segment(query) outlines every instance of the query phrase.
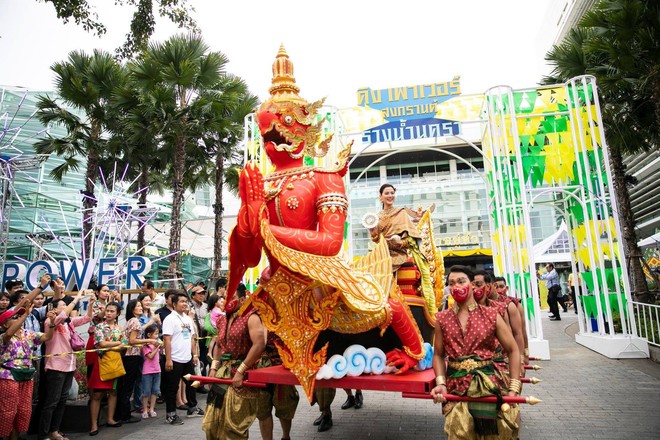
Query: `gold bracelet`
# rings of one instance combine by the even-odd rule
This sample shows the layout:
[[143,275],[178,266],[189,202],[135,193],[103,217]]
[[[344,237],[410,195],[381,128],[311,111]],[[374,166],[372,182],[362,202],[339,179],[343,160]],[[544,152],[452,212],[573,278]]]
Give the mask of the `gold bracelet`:
[[440,375],[435,378],[435,382],[436,386],[445,385],[446,385],[446,381],[445,376]]
[[521,388],[521,381],[517,379],[511,379],[510,382],[509,389],[510,393],[512,391],[516,393],[516,394],[520,394]]
[[214,359],[211,363],[211,370],[218,370],[220,365],[220,361]]
[[529,350],[528,348],[524,348],[523,355],[525,356],[529,356]]
[[243,361],[237,369],[237,373],[239,373],[243,375],[248,368],[248,367]]
[[521,363],[524,364],[525,364],[525,356],[523,355],[521,355],[520,360],[521,358]]

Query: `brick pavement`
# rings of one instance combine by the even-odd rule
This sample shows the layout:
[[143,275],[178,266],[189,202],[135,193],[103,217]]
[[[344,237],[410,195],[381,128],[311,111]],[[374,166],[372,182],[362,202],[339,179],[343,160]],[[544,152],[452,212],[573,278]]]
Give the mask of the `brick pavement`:
[[[562,315],[562,322],[544,321],[544,335],[550,342],[552,360],[535,362],[544,368],[530,374],[544,380],[539,385],[525,385],[523,395],[531,394],[544,400],[540,405],[523,407],[521,439],[636,439],[658,439],[660,435],[660,419],[656,408],[660,400],[660,366],[649,360],[610,360],[575,343],[573,336],[577,330],[576,316],[570,311]],[[318,433],[312,422],[318,415],[318,408],[309,406],[303,396],[293,423],[292,438],[310,440],[352,440],[373,439],[384,440],[445,438],[440,408],[431,401],[401,398],[400,394],[366,391],[364,408],[341,411],[340,407],[345,398],[344,392],[339,389],[333,407],[334,428],[324,433]],[[168,440],[204,439],[200,419],[185,419],[185,425],[170,427],[161,417],[115,429],[101,428],[98,440],[148,439],[153,438]],[[261,439],[257,423],[250,430],[251,438]],[[89,438],[87,433],[69,434],[70,439]],[[276,419],[274,438],[279,439],[282,433]],[[164,415],[164,407],[158,412]]]

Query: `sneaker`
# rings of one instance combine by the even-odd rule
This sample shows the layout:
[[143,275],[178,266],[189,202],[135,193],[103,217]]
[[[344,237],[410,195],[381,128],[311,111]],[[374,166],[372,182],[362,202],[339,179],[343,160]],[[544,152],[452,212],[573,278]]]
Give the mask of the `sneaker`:
[[147,412],[143,412],[142,415],[142,419],[148,419],[149,417],[149,413]]
[[157,417],[157,413],[156,412],[152,410],[152,411],[149,412],[149,416],[152,418],[156,418]]
[[177,415],[175,414],[170,416],[171,415],[166,416],[166,423],[167,423],[171,425],[180,425],[184,424],[183,420]]
[[201,408],[197,407],[193,407],[193,408],[188,409],[187,413],[187,417],[193,417],[202,416],[205,414],[203,410]]

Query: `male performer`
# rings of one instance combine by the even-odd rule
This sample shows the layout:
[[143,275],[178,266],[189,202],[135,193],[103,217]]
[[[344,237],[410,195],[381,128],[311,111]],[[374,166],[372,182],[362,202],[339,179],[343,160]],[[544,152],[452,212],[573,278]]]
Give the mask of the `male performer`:
[[[447,280],[455,305],[449,309],[436,314],[435,339],[433,361],[433,366],[436,377],[436,385],[431,392],[435,403],[444,403],[443,410],[445,417],[445,432],[450,440],[461,439],[472,439],[478,436],[485,438],[513,439],[517,437],[518,426],[514,423],[519,411],[516,407],[503,414],[496,404],[457,402],[447,402],[443,395],[447,393],[471,397],[497,396],[505,386],[501,377],[495,373],[493,361],[498,341],[511,358],[520,359],[520,352],[511,332],[495,308],[480,306],[474,301],[471,282],[475,280],[472,271],[464,266],[451,266]],[[520,363],[514,361],[510,366],[511,380],[508,389],[508,395],[515,396],[520,392]]]
[[[509,296],[508,293],[508,287],[505,278],[501,277],[493,277],[494,292],[491,294],[491,298],[495,298],[499,301],[505,303],[507,306],[507,311],[511,313],[511,308],[509,304],[513,303],[518,312],[520,318],[521,332],[523,339],[523,346],[518,345],[523,355],[525,365],[529,365],[529,350],[526,321],[524,310],[521,302],[517,297]],[[523,368],[522,373],[523,378],[525,375],[525,371]]]

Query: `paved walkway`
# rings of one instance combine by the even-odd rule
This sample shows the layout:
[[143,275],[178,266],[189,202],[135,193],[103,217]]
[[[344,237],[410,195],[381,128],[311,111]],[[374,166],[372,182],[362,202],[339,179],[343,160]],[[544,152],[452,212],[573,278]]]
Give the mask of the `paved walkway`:
[[[610,360],[575,343],[573,336],[577,330],[576,316],[570,311],[562,315],[562,322],[544,321],[544,335],[550,342],[552,360],[535,362],[544,368],[530,374],[544,380],[538,385],[525,385],[523,393],[541,398],[544,402],[535,406],[524,405],[521,439],[618,439],[660,439],[660,416],[657,411],[660,400],[660,365],[648,360]],[[443,420],[438,406],[427,400],[401,398],[400,394],[368,391],[364,395],[364,408],[341,411],[340,407],[345,398],[345,393],[339,389],[333,407],[334,428],[324,433],[319,433],[311,423],[318,415],[318,408],[309,406],[303,396],[293,423],[292,438],[310,440],[352,440],[373,439],[384,440],[445,438],[443,432]],[[173,427],[166,425],[161,417],[115,429],[101,428],[98,438],[102,440],[137,439],[204,439],[200,419],[186,419],[184,425]],[[250,431],[250,438],[261,439],[256,422]],[[69,434],[70,439],[89,438],[87,433]],[[281,431],[276,420],[274,439],[281,438]]]

